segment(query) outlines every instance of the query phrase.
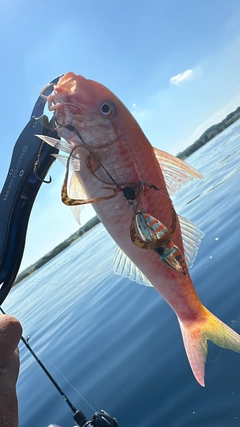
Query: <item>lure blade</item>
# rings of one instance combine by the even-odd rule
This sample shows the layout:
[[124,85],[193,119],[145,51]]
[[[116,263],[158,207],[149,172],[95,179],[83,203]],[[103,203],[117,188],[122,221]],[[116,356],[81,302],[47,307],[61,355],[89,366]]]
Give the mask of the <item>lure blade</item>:
[[[135,220],[136,228],[142,240],[146,242],[160,241],[167,232],[168,234],[168,230],[163,223],[149,214],[139,211],[135,216]],[[163,245],[158,247],[154,249],[164,263],[174,270],[183,274],[187,274],[187,268],[185,260],[181,252],[177,246],[169,239]]]
[[158,220],[149,214],[148,213],[138,212],[136,215],[136,221],[137,231],[138,231],[141,238],[146,241],[151,242],[151,241],[160,239],[163,235],[167,233],[167,228]]
[[168,265],[168,266],[174,270],[179,272],[185,275],[187,274],[187,268],[185,260],[181,252],[177,246],[170,240],[161,248],[155,250],[158,254],[163,262]]

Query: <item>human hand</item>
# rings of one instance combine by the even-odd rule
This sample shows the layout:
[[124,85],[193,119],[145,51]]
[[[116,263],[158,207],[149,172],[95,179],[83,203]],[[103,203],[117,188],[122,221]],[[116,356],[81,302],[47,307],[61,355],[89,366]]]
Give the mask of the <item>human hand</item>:
[[19,369],[19,356],[17,346],[22,333],[22,328],[18,320],[13,317],[6,315],[0,315],[0,427],[18,427],[18,406],[16,392],[16,385]]

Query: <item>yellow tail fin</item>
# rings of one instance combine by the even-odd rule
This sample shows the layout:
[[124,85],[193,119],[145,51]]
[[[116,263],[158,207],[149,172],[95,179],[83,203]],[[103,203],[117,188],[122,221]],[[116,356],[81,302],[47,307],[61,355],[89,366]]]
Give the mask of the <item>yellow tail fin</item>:
[[205,363],[207,355],[207,340],[209,340],[221,347],[233,350],[233,351],[240,352],[240,335],[238,334],[220,320],[204,307],[203,308],[203,315],[200,320],[196,320],[191,322],[183,322],[179,319],[184,344],[188,359],[194,375],[200,385],[205,386],[204,380],[205,368]]

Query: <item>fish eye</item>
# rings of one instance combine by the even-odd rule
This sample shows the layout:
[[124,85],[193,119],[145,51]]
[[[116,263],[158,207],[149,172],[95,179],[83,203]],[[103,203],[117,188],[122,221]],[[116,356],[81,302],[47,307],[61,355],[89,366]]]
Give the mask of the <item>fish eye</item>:
[[116,106],[112,101],[108,101],[108,100],[102,103],[100,108],[101,110],[102,115],[103,115],[109,118],[113,118],[116,114]]
[[103,105],[102,103],[101,110],[103,114],[107,114],[109,113],[111,109],[109,105],[110,104],[105,103]]

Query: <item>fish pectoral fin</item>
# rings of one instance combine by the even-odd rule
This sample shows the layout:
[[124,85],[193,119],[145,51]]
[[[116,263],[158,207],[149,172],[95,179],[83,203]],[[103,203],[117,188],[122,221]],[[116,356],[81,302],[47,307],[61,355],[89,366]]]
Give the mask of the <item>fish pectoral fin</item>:
[[[68,192],[70,197],[74,199],[85,199],[88,197],[87,196],[82,184],[78,178],[78,177],[77,173],[73,172],[70,180]],[[71,206],[71,210],[77,222],[81,225],[80,217],[81,213],[84,208],[84,205],[77,205],[75,206]]]
[[[80,171],[80,159],[75,157],[71,157],[70,159],[69,166],[69,170]],[[68,157],[64,155],[54,154],[51,155],[56,158],[58,160],[66,167],[67,167]]]
[[[66,141],[61,139],[61,140],[43,135],[34,135],[36,136],[49,145],[62,151],[66,153],[71,155],[73,148],[71,144]],[[70,158],[69,165],[69,169],[72,170],[79,171],[80,169],[80,158],[76,156],[71,156]],[[52,156],[59,160],[65,167],[67,167],[68,161],[68,157],[64,155],[56,154],[53,153]]]
[[196,258],[199,247],[201,243],[201,241],[204,236],[204,232],[201,231],[195,224],[183,217],[179,215],[178,216],[182,235],[184,250],[184,255],[186,263],[189,269],[190,268],[191,268]]
[[166,185],[168,190],[170,194],[174,193],[186,182],[195,178],[204,178],[199,172],[189,165],[183,161],[170,154],[155,148],[154,147],[154,152],[163,173]]
[[35,137],[36,136],[49,145],[64,152],[69,154],[71,153],[73,148],[71,144],[64,140],[51,137],[44,135],[37,135],[36,133]]
[[205,316],[199,321],[188,322],[184,325],[179,318],[180,327],[186,352],[191,368],[196,379],[200,385],[205,386],[204,380],[205,370],[205,363],[207,356],[207,340],[211,341],[220,347],[232,350],[240,353],[240,335],[225,324],[204,307]]
[[131,260],[120,248],[118,248],[115,254],[114,259],[114,273],[118,275],[120,275],[140,284],[143,285],[152,287],[152,284],[150,282],[141,271]]

